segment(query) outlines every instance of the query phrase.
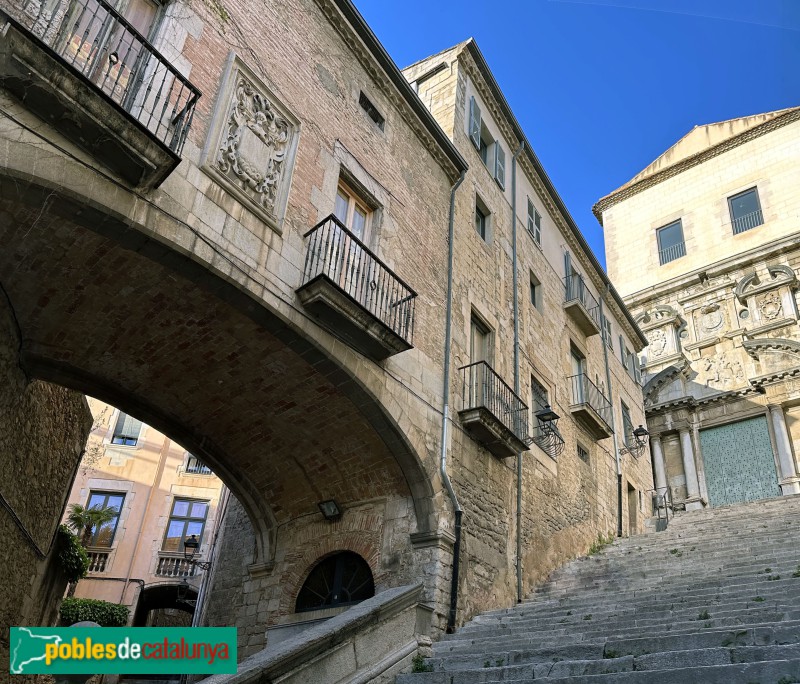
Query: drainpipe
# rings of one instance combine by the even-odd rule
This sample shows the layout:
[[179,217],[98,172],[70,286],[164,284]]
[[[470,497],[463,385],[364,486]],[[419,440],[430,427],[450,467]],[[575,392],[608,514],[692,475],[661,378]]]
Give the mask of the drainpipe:
[[440,473],[454,509],[455,521],[455,539],[453,549],[453,564],[451,581],[450,604],[447,620],[446,633],[453,633],[455,628],[458,592],[459,559],[460,555],[462,510],[447,471],[447,458],[449,407],[449,396],[451,348],[453,270],[454,238],[454,224],[455,192],[465,178],[465,171],[463,171],[451,190],[449,210],[448,237],[448,258],[444,364],[443,397],[443,415],[441,437]]
[[[523,139],[512,158],[512,182],[511,186],[512,198],[512,262],[514,342],[514,390],[518,397],[520,393],[520,374],[519,353],[520,349],[517,258],[517,231],[516,208],[516,164],[517,158],[522,152],[525,144]],[[516,544],[516,564],[517,602],[522,603],[522,564],[521,557],[522,535],[521,529],[522,513],[522,452],[516,452],[517,468]]]
[[604,322],[604,301],[609,291],[610,285],[607,284],[599,303],[601,319],[601,337],[604,353],[604,359],[606,382],[608,389],[609,401],[611,401],[611,422],[613,446],[616,463],[617,483],[617,537],[623,537],[622,483],[622,470],[616,430],[615,427],[615,413],[613,399],[609,361],[608,355],[607,332]]

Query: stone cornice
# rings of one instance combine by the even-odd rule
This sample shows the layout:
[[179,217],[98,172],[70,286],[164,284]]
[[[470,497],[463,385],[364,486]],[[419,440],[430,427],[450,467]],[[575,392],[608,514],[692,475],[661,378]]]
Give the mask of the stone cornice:
[[773,351],[789,353],[800,355],[800,342],[792,340],[777,338],[762,338],[743,341],[742,345],[746,352],[755,360],[759,360],[758,350],[763,349],[769,351]]
[[361,65],[378,86],[383,94],[401,114],[401,118],[414,132],[433,157],[453,181],[468,167],[465,161],[403,76],[399,69],[391,59],[350,0],[315,0],[324,15],[354,54]]
[[602,226],[602,213],[611,207],[663,181],[673,177],[691,168],[741,145],[800,119],[800,110],[793,109],[764,123],[746,130],[733,137],[721,142],[661,170],[634,183],[622,187],[599,200],[592,208],[593,213]]

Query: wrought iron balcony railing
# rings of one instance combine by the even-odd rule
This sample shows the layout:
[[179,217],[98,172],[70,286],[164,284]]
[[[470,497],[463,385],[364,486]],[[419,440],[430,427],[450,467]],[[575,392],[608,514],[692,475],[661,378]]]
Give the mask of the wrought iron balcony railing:
[[610,401],[603,393],[589,378],[585,373],[568,377],[571,392],[570,397],[570,407],[585,405],[590,407],[604,421],[607,426],[611,426],[612,422],[612,406]]
[[599,303],[589,289],[584,280],[583,276],[576,274],[564,277],[565,289],[565,305],[575,301],[580,302],[586,310],[599,329],[600,325],[600,316]]
[[462,374],[464,411],[479,408],[485,408],[520,440],[525,440],[528,436],[528,407],[511,388],[500,377],[486,361],[480,361],[460,368]]
[[305,234],[308,244],[304,268],[304,285],[321,276],[325,277],[357,304],[380,321],[403,340],[410,342],[413,334],[416,292],[402,280],[334,216],[330,215]]
[[763,217],[761,209],[755,211],[737,218],[732,221],[733,230],[733,234],[736,235],[749,230],[763,224]]
[[[180,155],[189,130],[200,91],[193,85],[124,18],[105,0],[60,0],[54,4],[41,2],[32,25],[27,26],[27,30],[61,60],[91,83],[144,127],[175,154]],[[27,17],[33,4],[29,2],[25,8]]]
[[685,243],[683,241],[674,245],[659,251],[659,256],[660,264],[663,265],[686,255],[686,250]]

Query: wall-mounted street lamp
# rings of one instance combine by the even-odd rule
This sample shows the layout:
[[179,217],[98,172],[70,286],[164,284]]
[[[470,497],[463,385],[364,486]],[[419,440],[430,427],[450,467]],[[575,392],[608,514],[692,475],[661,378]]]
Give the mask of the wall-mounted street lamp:
[[195,560],[194,558],[200,547],[200,543],[196,535],[191,535],[190,537],[184,540],[184,559],[191,564],[204,570],[208,571],[211,566],[211,562],[207,562]]
[[536,420],[536,425],[534,429],[534,434],[528,437],[524,440],[527,445],[535,443],[543,450],[555,460],[563,450],[565,443],[557,428],[557,424],[560,417],[551,407],[548,403],[544,407],[534,413]]
[[331,499],[318,503],[318,506],[325,519],[332,522],[342,517],[342,512],[335,500]]
[[620,454],[630,453],[635,458],[639,458],[648,444],[649,438],[649,433],[641,424],[637,428],[632,431],[633,443],[619,449]]

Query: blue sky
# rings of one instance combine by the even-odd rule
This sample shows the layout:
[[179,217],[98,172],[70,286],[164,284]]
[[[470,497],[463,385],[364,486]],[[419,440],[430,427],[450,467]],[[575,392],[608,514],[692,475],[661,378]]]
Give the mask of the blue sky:
[[696,125],[800,105],[800,0],[525,0],[482,2],[471,0],[354,0],[357,7],[400,68],[470,37],[475,38],[539,158],[599,259],[605,264],[602,230],[590,211],[595,201],[631,178]]

